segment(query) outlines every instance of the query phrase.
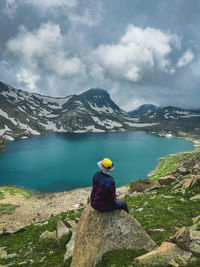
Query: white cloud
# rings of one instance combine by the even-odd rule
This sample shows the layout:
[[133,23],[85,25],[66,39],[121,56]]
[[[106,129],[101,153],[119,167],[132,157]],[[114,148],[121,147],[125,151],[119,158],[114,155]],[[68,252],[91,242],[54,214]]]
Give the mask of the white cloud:
[[132,81],[137,81],[142,78],[142,74],[146,71],[152,70],[156,68],[160,71],[171,73],[172,65],[169,57],[171,52],[174,47],[179,48],[180,44],[180,40],[178,36],[163,32],[161,30],[148,27],[145,29],[131,25],[129,25],[125,34],[119,39],[118,43],[110,45],[100,45],[92,54],[97,60],[102,67],[109,73],[113,76],[121,77],[127,80]]
[[177,67],[181,67],[185,66],[191,62],[194,58],[194,54],[191,52],[192,51],[188,49],[182,56],[179,60],[177,64]]
[[95,2],[92,0],[92,2],[91,3],[87,5],[87,7],[79,12],[75,9],[71,9],[70,12],[68,12],[67,16],[69,20],[73,25],[77,25],[84,24],[90,27],[97,25],[101,22],[102,18],[102,15],[104,11],[102,6],[101,2]]
[[30,90],[34,91],[35,92],[37,90],[36,81],[39,80],[40,76],[32,73],[26,70],[27,69],[23,69],[19,72],[18,72],[16,76],[18,81],[20,82],[24,82]]
[[95,2],[92,0],[88,0],[87,5],[85,5],[84,0],[44,0],[40,1],[36,0],[5,0],[4,6],[3,8],[4,12],[10,19],[14,19],[15,14],[18,7],[27,6],[27,5],[31,8],[35,8],[37,11],[37,15],[43,16],[48,13],[53,17],[59,17],[64,15],[71,23],[73,25],[78,25],[82,24],[86,25],[90,27],[97,25],[101,21],[102,17],[103,9],[101,2]]
[[24,26],[21,26],[19,34],[14,38],[7,42],[7,47],[8,51],[13,53],[17,57],[21,64],[26,69],[37,69],[42,67],[43,70],[54,72],[61,75],[70,75],[84,72],[84,65],[81,60],[77,57],[69,56],[69,52],[66,47],[66,43],[65,36],[62,35],[59,25],[51,23],[47,23],[41,25],[39,29],[32,32],[28,32]]

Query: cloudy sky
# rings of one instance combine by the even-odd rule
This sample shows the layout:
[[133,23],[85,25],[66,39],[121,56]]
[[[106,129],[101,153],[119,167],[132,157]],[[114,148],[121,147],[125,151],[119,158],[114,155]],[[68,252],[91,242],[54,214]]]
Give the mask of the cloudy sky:
[[20,89],[52,96],[65,96],[82,92],[93,87],[98,87],[106,89],[116,103],[126,110],[131,110],[144,103],[151,103],[159,105],[173,105],[187,108],[200,106],[200,21],[199,17],[200,7],[200,0],[122,0],[41,0],[0,0],[0,80]]

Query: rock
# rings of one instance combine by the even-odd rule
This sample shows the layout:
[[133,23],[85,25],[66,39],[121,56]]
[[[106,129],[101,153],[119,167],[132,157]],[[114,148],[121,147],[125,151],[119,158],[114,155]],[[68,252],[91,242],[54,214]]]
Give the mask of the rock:
[[168,266],[166,265],[171,264],[173,266],[179,266],[179,262],[183,262],[184,266],[187,262],[189,262],[193,255],[189,252],[185,251],[175,244],[170,242],[163,242],[160,247],[148,253],[134,259],[136,260],[133,260],[141,265],[139,266],[144,266],[159,265]]
[[200,162],[199,162],[195,164],[192,170],[192,173],[196,175],[198,175],[200,172]]
[[117,249],[122,249],[124,248],[136,250],[144,249],[150,251],[156,248],[157,246],[154,241],[150,239],[148,235],[137,221],[137,220],[123,210],[117,210],[109,212],[99,212],[95,210],[88,205],[81,215],[78,225],[75,241],[74,251],[72,260],[71,267],[76,267],[80,266],[89,267],[95,266],[101,259],[104,254],[109,251]]
[[144,210],[143,208],[138,208],[136,211],[140,212]]
[[3,259],[7,254],[7,252],[3,249],[5,248],[0,247],[0,259]]
[[71,238],[69,242],[66,246],[67,251],[66,252],[64,256],[64,262],[69,259],[69,258],[73,256],[74,246],[75,241],[75,237],[76,233],[74,232],[73,231]]
[[195,183],[196,177],[195,176],[192,176],[188,179],[184,180],[184,182],[182,186],[182,189],[186,189],[193,186]]
[[174,191],[181,187],[182,187],[183,183],[184,185],[184,180],[182,180],[176,184],[175,185],[172,189]]
[[4,257],[5,260],[13,258],[17,256],[17,254],[15,253],[11,253],[13,254],[9,254]]
[[153,182],[151,187],[148,189],[146,190],[151,190],[149,191],[157,189],[161,187],[161,185],[158,181],[154,181],[156,182]]
[[69,227],[71,231],[75,231],[77,227],[77,225],[76,221],[70,220],[69,221],[66,217],[66,220],[65,218],[63,222],[68,229]]
[[68,229],[65,224],[61,221],[59,221],[57,225],[56,233],[57,237],[58,240],[62,238],[64,235],[68,234],[70,230],[69,231],[69,227]]
[[56,231],[51,232],[46,230],[46,231],[41,234],[39,238],[39,240],[42,240],[47,238],[48,239],[52,239],[56,240]]
[[199,256],[200,254],[200,231],[190,231],[190,239],[191,241],[189,245],[189,249],[194,255]]
[[200,222],[200,215],[197,216],[193,218],[192,219],[193,223],[196,224]]
[[140,179],[136,181],[131,181],[130,186],[130,193],[137,192],[141,192],[145,190],[146,189],[152,188],[151,187],[153,183],[150,179],[146,178],[142,179]]
[[172,176],[168,175],[169,176],[166,176],[158,178],[158,182],[162,185],[168,185],[174,182],[175,180],[176,182],[176,178]]
[[196,201],[200,200],[200,194],[199,194],[197,195],[196,195],[190,198],[191,201],[195,201],[198,200]]
[[177,168],[176,171],[177,172],[181,175],[183,176],[188,174],[189,173],[185,167],[180,166],[180,167]]
[[188,228],[184,227],[180,228],[182,229],[176,228],[174,228],[170,236],[170,241],[177,244],[180,247],[185,250],[188,250],[190,242],[190,233]]

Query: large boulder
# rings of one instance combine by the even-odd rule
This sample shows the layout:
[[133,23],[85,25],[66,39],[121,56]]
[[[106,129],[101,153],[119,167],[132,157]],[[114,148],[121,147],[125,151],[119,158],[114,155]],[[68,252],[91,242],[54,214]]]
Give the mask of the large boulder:
[[176,181],[176,178],[170,175],[169,175],[167,176],[166,176],[158,178],[158,182],[162,185],[168,185]]
[[146,178],[142,179],[140,179],[136,181],[131,181],[130,186],[130,193],[137,192],[141,192],[145,190],[146,189],[150,189],[152,187],[153,183],[150,179]]
[[189,251],[195,255],[195,256],[199,256],[200,254],[200,231],[196,231],[192,230],[191,229],[186,227],[182,227],[181,229],[177,228],[173,231],[170,237],[170,241],[177,244],[178,246],[187,251]]
[[154,250],[157,246],[154,241],[150,239],[150,238],[135,218],[134,218],[123,210],[119,210],[108,212],[99,212],[95,210],[88,205],[82,214],[78,224],[75,241],[74,251],[72,260],[71,267],[91,267],[96,265],[101,259],[104,254],[109,251],[126,248],[128,249],[139,250],[143,249],[149,251]]
[[[163,242],[160,247],[148,253],[134,259],[136,260],[133,260],[141,265],[139,266],[152,266],[159,265],[168,266],[169,264],[173,266],[182,266],[189,262],[194,256],[189,252],[184,250],[177,245],[173,243],[169,242]],[[178,264],[181,263],[181,265]]]
[[170,236],[170,241],[177,244],[180,247],[185,250],[188,250],[190,242],[190,233],[188,228],[186,227],[182,227],[181,229],[177,228],[173,229],[173,230]]

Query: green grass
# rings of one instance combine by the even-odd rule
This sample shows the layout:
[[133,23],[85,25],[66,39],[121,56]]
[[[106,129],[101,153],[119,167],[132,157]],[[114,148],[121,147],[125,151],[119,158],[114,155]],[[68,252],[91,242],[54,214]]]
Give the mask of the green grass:
[[[173,227],[192,226],[192,218],[198,216],[200,213],[200,202],[192,202],[188,199],[195,194],[199,193],[199,187],[196,187],[186,190],[185,196],[180,193],[173,193],[171,185],[157,189],[155,194],[146,194],[133,197],[125,198],[129,208],[130,214],[134,216],[155,242],[159,245],[164,241],[168,241],[170,233]],[[43,232],[47,230],[51,232],[55,230],[59,220],[63,220],[65,218],[72,220],[79,218],[83,209],[76,211],[69,211],[53,217],[48,220],[48,224],[40,225],[33,225],[26,227],[24,231],[2,236],[0,238],[0,247],[4,247],[8,254],[13,253],[17,253],[17,257],[7,260],[0,260],[0,264],[12,264],[12,266],[42,266],[69,267],[71,262],[71,258],[63,265],[63,258],[66,251],[66,244],[70,239],[70,235],[66,235],[59,243],[54,240],[44,240],[39,242],[39,237]],[[118,267],[139,266],[133,262],[134,258],[139,256],[145,253],[145,251],[135,251],[127,249],[112,251],[103,256],[102,260],[96,267]],[[195,263],[191,263],[185,267],[199,266]],[[157,231],[153,231],[161,228],[165,230],[163,232]],[[135,211],[139,208],[143,208],[143,211]],[[166,198],[166,196],[170,196],[173,198]],[[181,201],[182,197],[186,200]],[[40,262],[42,258],[44,262]],[[34,263],[31,264],[32,259]],[[200,261],[198,258],[198,264]]]
[[[182,193],[176,194],[171,191],[172,186],[167,186],[162,188],[158,189],[156,194],[148,195],[144,195],[138,196],[133,198],[125,199],[128,205],[131,214],[139,221],[142,226],[156,243],[159,245],[164,241],[168,241],[170,233],[173,227],[192,226],[192,218],[200,214],[200,202],[193,202],[189,200],[190,197],[200,191],[198,186],[188,191],[184,197],[185,201],[182,201],[183,197]],[[154,229],[160,229],[161,227],[165,231],[154,231]],[[139,207],[144,209],[140,212],[136,211]],[[167,198],[164,196],[172,196],[172,198]]]
[[[190,197],[200,192],[199,186],[186,190],[185,196],[180,193],[173,193],[171,185],[159,189],[156,190],[156,194],[146,194],[131,198],[132,197],[123,199],[127,202],[129,208],[130,214],[134,216],[139,222],[153,240],[159,245],[165,241],[169,241],[169,236],[171,231],[173,227],[181,227],[185,226],[189,227],[193,224],[192,219],[194,217],[200,215],[200,201],[196,202],[193,202],[189,200]],[[139,265],[133,261],[135,257],[141,256],[140,252],[126,249],[108,252],[104,255],[101,261],[97,266],[100,267],[135,267]],[[193,267],[200,266],[200,256],[195,262],[185,265],[185,267]],[[157,229],[164,229],[164,231],[154,231]],[[143,211],[135,211],[140,208],[143,208]],[[173,198],[165,198],[169,196]],[[180,200],[184,198],[184,202]]]
[[4,215],[5,214],[12,214],[13,211],[18,207],[20,207],[18,205],[4,204],[0,204],[0,216]]
[[4,193],[0,191],[0,200],[3,199],[4,199]]
[[[142,266],[134,262],[134,259],[146,253],[145,251],[135,251],[128,249],[123,249],[119,250],[116,250],[109,252],[105,254],[100,262],[100,263],[97,264],[96,267],[137,267]],[[200,257],[199,257],[193,262],[191,262],[183,266],[186,267],[195,267],[200,266]],[[171,267],[171,265],[151,265],[151,267]]]
[[3,194],[3,192],[8,192],[12,195],[16,195],[19,194],[23,196],[28,199],[32,197],[32,194],[22,189],[8,186],[3,186],[1,187],[0,188],[0,194]]
[[191,151],[193,152],[188,152],[175,154],[164,157],[159,159],[159,164],[157,168],[150,174],[150,178],[152,181],[156,181],[157,179],[161,177],[169,174],[176,170],[177,167],[183,162],[189,159],[197,153],[200,153],[200,151]]
[[138,265],[133,265],[133,259],[144,254],[148,252],[144,250],[138,251],[134,251],[130,249],[122,249],[120,250],[116,250],[106,253],[100,262],[101,263],[98,263],[96,267],[118,267],[123,267],[136,266]]
[[[64,212],[56,216],[51,217],[48,221],[48,224],[40,225],[31,225],[26,227],[24,231],[13,233],[14,234],[2,235],[0,238],[0,247],[4,247],[8,254],[17,253],[17,257],[8,260],[0,259],[0,265],[7,264],[12,264],[12,266],[32,266],[36,267],[41,266],[55,266],[53,267],[69,266],[70,260],[63,266],[63,259],[66,252],[66,245],[69,241],[71,236],[71,232],[63,237],[58,243],[56,240],[50,239],[46,239],[39,242],[39,238],[42,233],[47,230],[53,232],[56,228],[58,221],[68,218],[70,220],[80,217],[82,209],[79,210],[75,211]],[[32,260],[34,263],[30,264]],[[41,262],[42,258],[44,260]]]

